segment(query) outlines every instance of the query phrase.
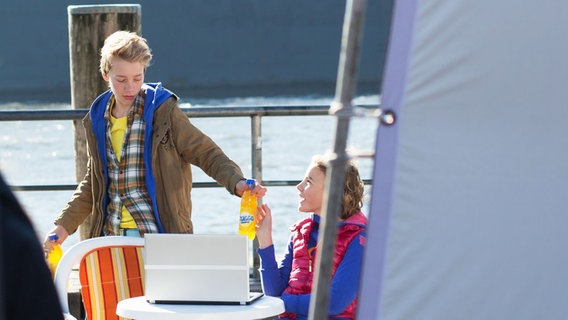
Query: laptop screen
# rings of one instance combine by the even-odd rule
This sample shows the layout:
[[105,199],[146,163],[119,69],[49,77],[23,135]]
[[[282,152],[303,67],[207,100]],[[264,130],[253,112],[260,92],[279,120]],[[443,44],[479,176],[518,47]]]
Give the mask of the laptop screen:
[[249,271],[250,265],[249,260],[248,239],[243,235],[212,235],[190,234],[145,234],[145,295],[147,300],[151,302],[176,303],[247,303],[250,298]]

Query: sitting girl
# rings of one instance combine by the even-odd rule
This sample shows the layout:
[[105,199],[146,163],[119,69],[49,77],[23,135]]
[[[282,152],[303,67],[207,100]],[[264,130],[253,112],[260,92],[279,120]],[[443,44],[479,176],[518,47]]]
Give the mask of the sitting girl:
[[[291,227],[292,235],[283,259],[277,266],[272,238],[272,226],[271,209],[265,204],[258,207],[257,218],[257,238],[259,242],[259,255],[261,259],[261,274],[264,293],[270,296],[280,296],[285,305],[285,313],[279,316],[285,319],[307,319],[312,288],[316,253],[318,242],[318,231],[323,203],[326,175],[326,162],[320,157],[315,156],[307,170],[306,175],[297,187],[299,194],[299,212],[311,213],[310,216],[298,222]],[[332,280],[330,288],[329,317],[335,319],[354,319],[356,315],[357,298],[360,272],[365,241],[365,228],[368,220],[361,211],[364,187],[356,166],[351,162],[346,165],[344,188],[341,210],[337,222],[338,229],[336,247],[332,270]]]

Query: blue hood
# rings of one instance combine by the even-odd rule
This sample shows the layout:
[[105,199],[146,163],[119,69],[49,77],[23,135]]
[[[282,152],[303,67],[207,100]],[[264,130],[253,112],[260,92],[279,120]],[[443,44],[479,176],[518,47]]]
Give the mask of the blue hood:
[[[146,94],[144,110],[144,120],[146,121],[153,118],[153,114],[156,108],[157,108],[170,97],[174,94],[167,89],[163,88],[162,84],[158,82],[159,83],[151,83],[143,84],[141,88]],[[101,122],[105,125],[104,114],[108,101],[112,95],[112,91],[110,89],[97,97],[91,106],[90,111],[90,117],[93,124],[93,128],[97,134],[97,132],[95,123]]]

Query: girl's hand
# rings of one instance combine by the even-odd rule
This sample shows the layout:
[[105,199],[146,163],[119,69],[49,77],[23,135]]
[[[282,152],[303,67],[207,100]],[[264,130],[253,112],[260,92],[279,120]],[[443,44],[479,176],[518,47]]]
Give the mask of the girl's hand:
[[262,249],[267,247],[273,244],[272,237],[272,223],[271,210],[267,204],[263,204],[257,207],[256,232],[256,236],[258,240],[259,244],[259,248]]

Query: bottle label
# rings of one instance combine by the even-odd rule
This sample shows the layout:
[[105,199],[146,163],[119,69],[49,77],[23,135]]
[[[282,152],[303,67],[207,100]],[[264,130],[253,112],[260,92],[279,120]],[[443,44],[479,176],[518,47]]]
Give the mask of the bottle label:
[[240,215],[240,219],[239,220],[240,224],[248,224],[253,222],[255,217],[249,214],[248,214],[246,215]]

